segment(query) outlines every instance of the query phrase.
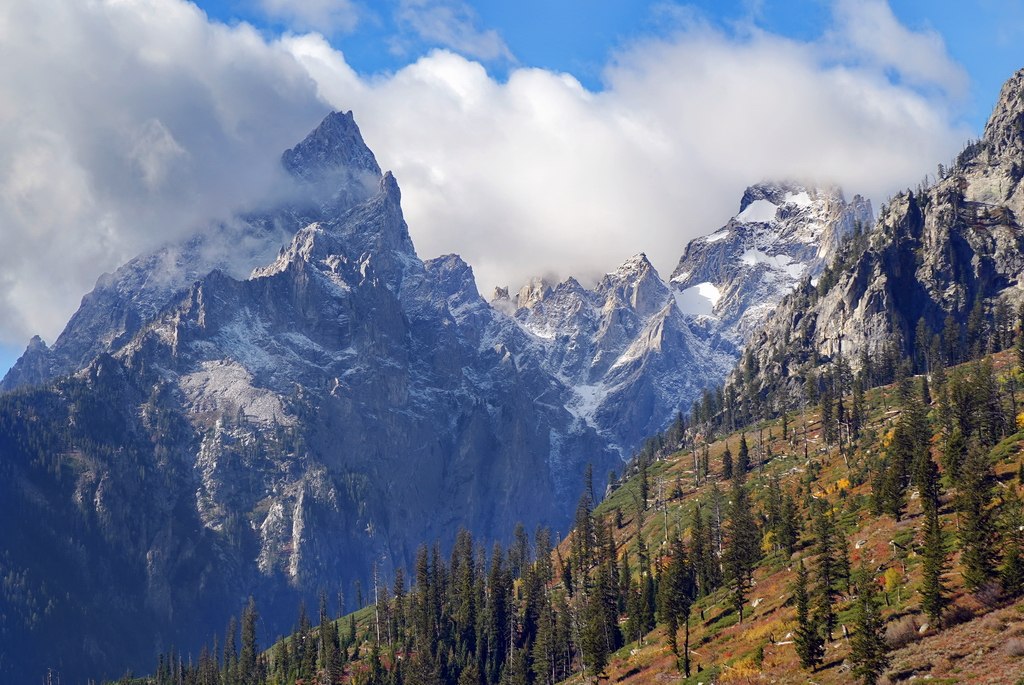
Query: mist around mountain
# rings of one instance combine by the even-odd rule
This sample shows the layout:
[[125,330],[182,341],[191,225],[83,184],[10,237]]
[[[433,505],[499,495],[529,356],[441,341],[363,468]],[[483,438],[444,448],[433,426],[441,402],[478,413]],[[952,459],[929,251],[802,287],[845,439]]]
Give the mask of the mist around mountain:
[[[383,579],[414,568],[420,602],[397,612],[424,622],[408,639],[432,639],[416,648],[388,643],[390,679],[399,653],[431,681],[493,683],[601,672],[609,653],[666,620],[687,627],[690,615],[673,605],[707,595],[741,619],[746,596],[764,558],[772,504],[747,499],[751,449],[743,430],[758,431],[758,466],[765,464],[764,421],[819,411],[818,456],[812,457],[806,423],[802,443],[788,442],[795,471],[819,474],[823,463],[874,503],[871,515],[902,519],[912,487],[925,499],[933,447],[961,516],[1003,515],[1013,507],[993,500],[989,470],[1018,454],[1015,436],[1017,375],[982,364],[944,376],[946,368],[1012,346],[1018,334],[1023,137],[1024,71],[1008,81],[986,130],[935,183],[893,198],[873,225],[870,204],[835,189],[785,181],[750,186],[732,221],[688,246],[667,283],[639,253],[588,290],[572,279],[553,285],[537,280],[485,302],[468,265],[454,254],[423,262],[415,251],[402,212],[398,181],[380,170],[349,114],[333,114],[281,160],[302,194],[134,260],[100,281],[51,348],[36,338],[3,382],[0,409],[3,529],[0,545],[2,596],[0,674],[17,682],[54,667],[72,680],[117,675],[127,666],[142,670],[155,652],[191,653],[252,595],[269,634],[286,634],[301,599],[312,605],[322,591],[341,613]],[[639,542],[633,567],[621,563],[609,519],[593,518],[593,481],[617,470],[641,478],[656,460],[692,461],[695,490],[709,482],[711,445],[740,428],[736,455],[721,453],[721,478],[732,483],[729,525],[718,501],[719,539],[704,546],[705,579],[686,586],[687,563],[699,538],[679,520],[673,541],[666,507],[661,543]],[[576,531],[560,549],[559,571],[525,578],[541,596],[560,583],[568,609],[552,608],[550,630],[571,634],[550,672],[534,652],[543,614],[516,599],[482,599],[476,587],[505,596],[527,561],[458,548],[458,528],[485,542],[513,539],[517,521],[557,542],[575,513]],[[960,538],[965,592],[977,595],[990,580],[999,583],[1000,602],[1013,597],[1013,557],[993,550],[989,541]],[[462,636],[442,632],[441,593],[453,577],[474,587],[461,610],[485,613],[457,619]],[[895,380],[899,397],[877,396],[898,410],[898,433],[878,437],[892,417],[866,421],[865,392]],[[822,480],[797,484],[798,518],[818,516],[817,500],[846,499]],[[641,530],[651,498],[664,502],[675,484],[640,485],[634,516]],[[225,661],[214,682],[248,682]],[[937,395],[907,379],[925,372]],[[860,500],[846,514],[864,518],[868,511]],[[344,646],[366,655],[367,638]],[[417,549],[436,540],[440,548],[430,556]],[[461,562],[440,562],[454,548]],[[835,605],[831,578],[823,591]]]
[[[400,575],[391,587],[379,585],[375,606],[335,620],[327,613],[253,659],[228,662],[226,683],[238,672],[257,682],[290,682],[321,677],[330,682],[653,682],[901,682],[919,679],[946,682],[1014,683],[1024,677],[1024,498],[1024,434],[1019,392],[1024,366],[1024,309],[1006,309],[1019,290],[1012,269],[1018,165],[1024,71],[1007,83],[984,138],[970,146],[935,184],[895,198],[870,231],[855,231],[816,280],[809,278],[768,317],[758,340],[776,344],[769,353],[752,343],[724,388],[705,394],[692,412],[646,442],[596,507],[593,482],[585,481],[570,534],[556,544],[543,528],[532,539],[520,529],[509,548],[473,556],[473,537],[463,532],[449,560],[421,547],[411,589]],[[1000,192],[979,208],[969,189],[996,185]],[[929,294],[945,324],[929,336]],[[911,346],[899,333],[910,312],[918,314]],[[544,302],[533,285],[518,294],[517,305]],[[841,334],[815,342],[816,325],[836,326]],[[846,318],[832,316],[839,301],[858,303]],[[876,321],[875,337],[857,328]]]

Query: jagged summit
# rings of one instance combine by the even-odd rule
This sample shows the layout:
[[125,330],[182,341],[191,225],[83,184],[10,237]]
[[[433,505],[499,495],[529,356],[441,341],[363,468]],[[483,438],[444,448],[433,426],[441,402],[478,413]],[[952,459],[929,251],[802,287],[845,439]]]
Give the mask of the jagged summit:
[[705,326],[727,349],[738,350],[784,296],[806,278],[815,278],[832,258],[846,238],[858,230],[865,230],[874,223],[871,203],[858,195],[846,203],[842,190],[833,186],[822,187],[790,181],[758,183],[747,188],[741,199],[739,213],[718,230],[689,242],[670,280],[681,310],[694,317],[706,317]]
[[983,140],[990,148],[993,155],[1000,156],[1013,151],[1020,152],[1024,147],[1024,69],[1018,71],[1005,82],[992,113],[984,129]]
[[827,197],[840,202],[845,202],[842,189],[837,186],[821,185],[793,180],[779,181],[766,180],[752,185],[746,188],[741,198],[738,216],[742,216],[744,211],[753,203],[761,199],[781,208],[788,205],[798,208],[807,208],[815,201],[821,198]]
[[767,388],[783,383],[797,383],[795,376],[809,360],[829,360],[837,353],[836,341],[842,339],[842,352],[854,370],[897,366],[901,358],[911,359],[917,372],[926,372],[929,361],[937,357],[945,365],[963,360],[963,350],[977,346],[978,328],[993,331],[1012,330],[1012,314],[1024,300],[1024,226],[1020,225],[1024,201],[1024,70],[1016,72],[1004,85],[981,140],[969,144],[949,169],[943,169],[933,184],[897,195],[885,207],[870,238],[821,287],[797,293],[786,301],[750,344],[757,363],[764,365],[757,381]]
[[692,332],[667,286],[645,253],[637,253],[605,276],[590,290],[571,277],[552,287],[545,279],[533,278],[511,297],[507,288],[498,289],[490,306],[506,315],[529,337],[539,363],[573,392],[568,409],[582,425],[592,426],[626,457],[649,433],[661,429],[679,411],[697,397],[709,379],[723,377],[731,361],[710,350]]
[[[240,279],[265,265],[307,225],[337,220],[369,199],[377,201],[361,208],[363,224],[372,223],[375,214],[383,218],[370,232],[354,239],[365,252],[384,248],[407,256],[415,252],[399,207],[401,193],[391,172],[383,176],[372,152],[367,147],[351,113],[332,112],[300,143],[282,154],[282,166],[301,182],[289,202],[280,206],[255,208],[222,224],[198,227],[194,234],[129,261],[113,273],[102,275],[50,349],[31,345],[0,382],[0,391],[40,384],[85,367],[97,354],[121,347],[181,291],[217,268]],[[348,217],[348,224],[359,223],[359,217]]]
[[315,182],[340,169],[380,176],[381,170],[372,152],[366,145],[352,113],[333,112],[327,115],[316,129],[306,136],[303,141],[283,153],[281,158],[283,167],[296,177]]
[[649,317],[662,308],[669,299],[669,289],[644,253],[639,253],[625,261],[618,269],[602,278],[595,291],[607,301],[612,297],[620,299],[625,302],[642,318]]

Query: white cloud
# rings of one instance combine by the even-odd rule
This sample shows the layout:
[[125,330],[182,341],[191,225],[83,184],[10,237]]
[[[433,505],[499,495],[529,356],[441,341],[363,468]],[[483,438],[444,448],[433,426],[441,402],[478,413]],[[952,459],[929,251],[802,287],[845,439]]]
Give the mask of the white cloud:
[[338,32],[349,32],[355,29],[359,19],[359,10],[351,0],[258,0],[262,11],[269,17],[288,22],[295,30],[324,32],[329,35]]
[[[464,0],[400,0],[395,16],[399,26],[416,34],[420,40],[432,45],[444,47],[469,57],[489,61],[502,60],[515,61],[512,53],[496,29],[478,29],[479,20],[474,10]],[[401,37],[397,37],[394,44],[399,51],[403,50]]]
[[646,251],[662,272],[671,270],[689,238],[715,230],[735,210],[744,186],[769,177],[815,177],[880,200],[948,160],[968,133],[952,124],[950,69],[929,72],[908,56],[878,54],[839,7],[833,32],[818,42],[795,42],[752,29],[737,37],[691,20],[669,37],[636,42],[618,55],[605,71],[606,89],[592,93],[570,76],[538,69],[513,69],[505,83],[491,78],[480,63],[441,49],[392,74],[362,79],[320,35],[289,36],[270,42],[248,26],[219,26],[182,0],[15,0],[0,9],[0,203],[0,342],[22,342],[37,331],[52,340],[99,272],[200,222],[264,196],[275,187],[277,156],[314,126],[327,108],[351,109],[383,167],[396,171],[413,238],[422,257],[458,251],[473,265],[483,292],[498,284],[517,285],[535,273],[592,276],[611,269],[634,252]]
[[223,215],[269,193],[279,181],[279,153],[315,125],[326,110],[308,73],[279,44],[269,44],[251,27],[213,24],[193,5],[175,0],[17,0],[0,5],[0,156],[0,342],[23,344],[33,332],[52,340],[96,278],[142,250],[187,233],[210,217]]
[[751,29],[739,37],[716,31],[698,17],[682,12],[683,26],[669,38],[639,42],[620,53],[606,71],[606,89],[591,93],[570,76],[537,69],[515,69],[505,84],[490,78],[480,64],[446,51],[434,52],[386,79],[360,83],[358,88],[331,87],[351,80],[345,72],[335,81],[328,63],[343,65],[326,44],[302,36],[288,45],[313,72],[326,98],[338,107],[351,107],[383,166],[394,169],[403,188],[405,209],[417,247],[426,256],[459,251],[474,267],[483,292],[495,285],[517,285],[533,274],[554,272],[592,278],[643,249],[663,272],[670,272],[688,240],[719,227],[736,209],[744,187],[765,178],[804,178],[836,183],[877,200],[914,183],[956,152],[968,133],[953,125],[947,99],[891,83],[885,72],[893,66],[853,61],[836,63],[834,49],[823,42],[801,43]]
[[914,31],[901,24],[886,0],[837,0],[834,6],[836,29],[830,36],[835,42],[833,47],[844,52],[847,58],[861,59],[878,68],[897,70],[909,85],[937,87],[954,97],[965,97],[969,83],[967,72],[948,55],[943,37],[932,29]]

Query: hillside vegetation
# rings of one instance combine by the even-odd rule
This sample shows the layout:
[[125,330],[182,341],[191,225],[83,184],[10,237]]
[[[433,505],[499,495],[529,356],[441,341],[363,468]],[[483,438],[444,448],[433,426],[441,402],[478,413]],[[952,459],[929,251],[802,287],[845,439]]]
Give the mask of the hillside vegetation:
[[463,531],[446,559],[438,546],[421,548],[409,589],[403,576],[377,580],[376,605],[331,621],[323,604],[320,629],[301,616],[296,633],[259,655],[244,616],[240,652],[235,647],[235,631],[190,669],[181,655],[162,658],[160,674],[143,682],[208,684],[293,683],[528,685],[562,682],[893,682],[926,677],[941,683],[1017,683],[1024,679],[1024,565],[1021,556],[1024,519],[1021,502],[1024,441],[1017,388],[1021,374],[1019,347],[947,369],[937,365],[929,376],[910,376],[902,363],[895,384],[868,390],[841,360],[808,376],[802,401],[776,419],[708,439],[682,418],[635,457],[623,478],[611,478],[605,499],[593,507],[593,484],[589,482],[578,505],[575,529],[557,545],[543,528],[531,538],[521,528],[507,550],[498,545],[486,553]]

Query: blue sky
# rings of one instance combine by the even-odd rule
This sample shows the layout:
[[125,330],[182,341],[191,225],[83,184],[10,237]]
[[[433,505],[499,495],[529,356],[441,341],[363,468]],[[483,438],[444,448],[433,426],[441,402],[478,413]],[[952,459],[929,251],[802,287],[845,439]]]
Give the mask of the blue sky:
[[[751,25],[776,34],[804,40],[820,37],[830,23],[833,3],[826,0],[702,0],[676,3],[645,0],[474,0],[466,3],[479,30],[497,31],[515,58],[483,60],[491,74],[503,78],[513,67],[535,67],[570,72],[592,91],[602,88],[602,70],[618,49],[633,42],[671,30],[671,16],[680,9],[695,14],[728,31]],[[965,67],[970,77],[970,91],[961,113],[972,128],[980,132],[1000,86],[1009,74],[1024,66],[1024,0],[977,0],[970,2],[935,2],[931,0],[892,0],[888,3],[896,17],[910,29],[935,31],[941,36],[951,56]],[[446,46],[410,34],[396,18],[400,2],[387,0],[356,6],[356,25],[325,32],[333,45],[344,53],[349,64],[364,75],[400,69],[431,48]],[[196,3],[213,18],[226,22],[245,21],[271,34],[310,28],[305,24],[265,10],[259,0],[200,0]]]
[[351,109],[382,167],[395,170],[414,242],[423,258],[456,251],[472,265],[485,297],[496,284],[516,287],[530,276],[593,278],[643,250],[665,276],[690,238],[713,231],[730,216],[745,185],[767,178],[798,178],[838,184],[880,202],[915,183],[980,133],[1002,82],[1024,62],[1024,0],[949,2],[917,0],[699,0],[691,3],[641,0],[209,0],[162,0],[82,3],[78,0],[10,0],[0,4],[0,25],[19,28],[0,35],[0,191],[0,370],[8,367],[36,332],[51,343],[100,275],[165,242],[177,240],[272,193],[280,151],[295,143],[330,109]]

